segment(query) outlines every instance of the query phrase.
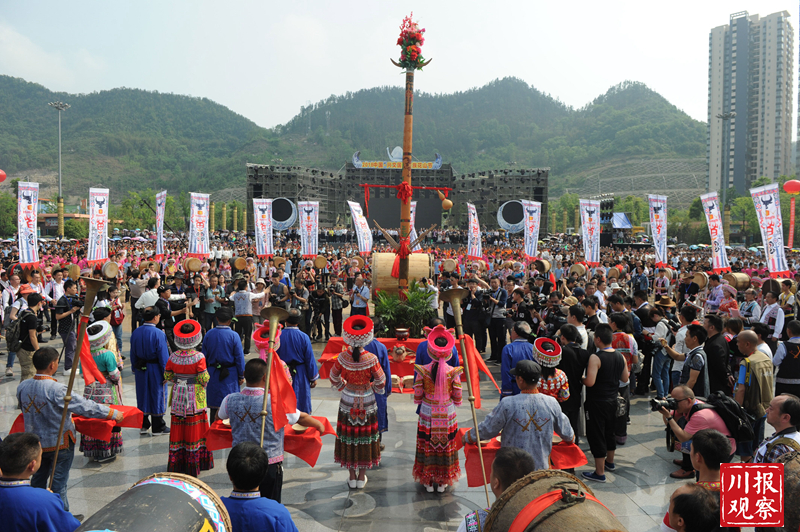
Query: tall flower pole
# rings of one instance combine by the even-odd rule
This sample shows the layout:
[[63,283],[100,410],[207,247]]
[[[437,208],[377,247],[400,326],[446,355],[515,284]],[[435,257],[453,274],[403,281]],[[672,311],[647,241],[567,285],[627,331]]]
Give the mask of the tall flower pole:
[[413,107],[414,77],[415,70],[420,70],[431,61],[424,61],[421,52],[421,47],[424,42],[423,35],[426,29],[420,29],[416,23],[411,20],[413,13],[408,17],[404,18],[397,43],[401,48],[400,62],[392,61],[394,65],[405,70],[405,107],[404,124],[402,181],[398,187],[398,197],[401,201],[401,217],[400,221],[399,246],[396,252],[399,258],[399,264],[398,287],[401,299],[408,290],[411,223],[411,207],[410,202],[412,195],[411,179],[412,161]]
[[792,248],[794,244],[795,222],[795,198],[800,192],[800,181],[796,180],[790,180],[785,182],[783,187],[785,192],[790,195],[790,224],[788,242],[787,244],[789,248]]

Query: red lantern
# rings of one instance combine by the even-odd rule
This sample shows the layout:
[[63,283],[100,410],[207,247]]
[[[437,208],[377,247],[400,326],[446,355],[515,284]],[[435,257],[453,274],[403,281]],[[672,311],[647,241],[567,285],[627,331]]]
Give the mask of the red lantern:
[[785,192],[791,195],[795,195],[800,194],[800,180],[792,179],[794,180],[789,180],[785,182],[783,187]]
[[5,172],[2,170],[0,170],[0,183],[2,183],[6,178],[7,177]]

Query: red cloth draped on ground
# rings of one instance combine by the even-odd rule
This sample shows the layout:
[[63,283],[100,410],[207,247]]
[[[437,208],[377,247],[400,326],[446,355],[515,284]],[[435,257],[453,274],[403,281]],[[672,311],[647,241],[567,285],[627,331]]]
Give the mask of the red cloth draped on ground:
[[[570,442],[559,441],[553,444],[550,456],[551,469],[567,469],[580,467],[588,463],[586,456],[578,446]],[[460,428],[457,437],[457,442],[459,449],[463,446],[465,451],[465,470],[467,475],[468,487],[479,487],[483,485],[480,467],[480,459],[478,453],[477,445],[473,444],[462,445],[463,435],[472,428]],[[488,482],[491,471],[491,466],[497,452],[501,447],[501,443],[494,437],[489,444],[482,446],[486,477]]]
[[[96,363],[91,353],[89,341],[89,336],[88,332],[85,332],[80,353],[80,362],[84,378],[86,385],[90,385],[96,381],[100,382],[102,384],[106,383],[106,379],[97,367]],[[88,316],[81,316],[80,321],[88,325]]]
[[[391,356],[392,352],[397,345],[401,344],[414,353],[419,345],[425,339],[411,339],[403,341],[399,341],[393,338],[378,338],[378,341],[384,345],[389,352],[390,367],[392,375],[396,375],[402,377],[414,375],[414,356],[410,355],[402,362],[395,362]],[[328,379],[336,357],[347,347],[344,343],[341,337],[332,337],[327,343],[319,359],[319,374],[321,378]],[[413,389],[409,393],[413,393]]]
[[[287,423],[284,434],[284,452],[297,456],[314,468],[322,448],[321,435],[316,429],[310,428],[302,432],[296,431]],[[206,436],[206,448],[213,451],[232,447],[232,436],[231,427],[220,420],[216,420],[211,426]],[[312,416],[324,425],[325,430],[322,435],[335,435],[336,431],[326,417]]]
[[[296,395],[292,386],[281,364],[280,359],[275,351],[273,353],[270,374],[270,383],[269,388],[271,408],[274,426],[276,431],[288,423],[287,413],[294,412],[297,410],[297,404]],[[261,359],[266,361],[268,356],[268,351],[260,348]]]
[[[143,413],[137,408],[132,406],[118,405],[107,405],[113,410],[122,412],[124,417],[121,422],[116,422],[112,419],[96,419],[75,415],[71,416],[77,432],[83,435],[108,442],[111,440],[112,429],[116,426],[130,428],[141,428],[143,420]],[[24,421],[23,414],[19,414],[12,426],[10,433],[24,432]]]

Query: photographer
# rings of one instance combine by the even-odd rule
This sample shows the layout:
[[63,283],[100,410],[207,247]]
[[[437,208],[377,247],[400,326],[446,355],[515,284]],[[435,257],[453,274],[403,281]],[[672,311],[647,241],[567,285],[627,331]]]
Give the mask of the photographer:
[[64,347],[64,374],[66,375],[71,369],[73,363],[76,346],[76,342],[75,321],[74,314],[79,313],[84,305],[84,301],[77,297],[78,287],[76,281],[69,279],[63,284],[64,294],[57,302],[55,308],[55,315],[57,323],[57,331],[63,341]]
[[290,309],[297,309],[301,315],[299,326],[302,331],[303,332],[310,335],[308,324],[306,317],[308,310],[308,303],[309,293],[305,286],[305,283],[301,280],[296,280],[295,287],[289,290],[290,298]]
[[337,337],[341,337],[342,333],[343,313],[343,309],[345,306],[345,289],[339,278],[334,276],[329,287],[332,317],[334,332]]
[[289,289],[286,284],[281,282],[282,278],[280,271],[272,273],[271,278],[271,283],[269,290],[269,300],[271,306],[278,306],[285,309],[287,306],[287,302],[289,298]]
[[488,329],[491,352],[490,360],[497,362],[501,362],[501,354],[503,349],[506,344],[505,315],[505,309],[508,295],[505,289],[501,288],[500,280],[497,276],[493,276],[490,281],[490,289],[487,293],[486,298],[490,304],[490,320]]
[[530,325],[533,325],[535,316],[539,315],[532,308],[530,302],[525,299],[523,289],[518,287],[513,290],[511,294],[512,308],[512,312],[511,316],[514,322],[524,321]]
[[34,292],[27,295],[27,308],[20,312],[17,317],[20,321],[19,337],[21,341],[21,347],[16,353],[20,363],[21,371],[21,381],[27,380],[33,377],[35,373],[32,360],[34,352],[40,348],[37,336],[44,329],[40,326],[37,314],[41,309],[44,300],[43,296]]
[[486,344],[486,325],[484,319],[483,299],[484,297],[483,291],[478,288],[478,279],[472,278],[467,281],[469,293],[463,300],[462,305],[464,333],[473,337],[477,351],[482,354],[485,350]]
[[330,340],[330,316],[331,298],[320,282],[310,296],[310,301],[312,313],[312,323],[310,331],[312,341],[322,340],[323,332],[325,333],[325,340]]
[[[665,424],[669,430],[668,435],[668,442],[673,440],[669,435],[675,438],[674,450],[680,450],[683,454],[683,461],[673,460],[676,465],[681,465],[681,469],[671,473],[670,477],[680,479],[688,479],[694,477],[694,470],[691,462],[690,449],[690,442],[694,434],[703,429],[715,429],[727,437],[731,446],[727,453],[731,457],[736,449],[736,441],[731,435],[723,419],[715,409],[698,400],[690,386],[680,385],[673,389],[671,398],[664,401],[650,400],[651,409],[661,413]],[[690,332],[687,338],[692,337]]]

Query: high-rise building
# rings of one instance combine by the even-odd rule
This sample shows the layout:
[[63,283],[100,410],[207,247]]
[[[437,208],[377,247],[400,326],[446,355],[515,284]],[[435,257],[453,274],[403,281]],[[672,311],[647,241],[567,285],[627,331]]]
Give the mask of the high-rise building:
[[745,194],[752,182],[762,176],[774,179],[791,172],[794,51],[794,35],[787,10],[762,17],[742,12],[732,14],[728,25],[712,28],[709,37],[708,135],[707,139],[708,175],[708,189],[722,191],[734,186],[740,194]]

